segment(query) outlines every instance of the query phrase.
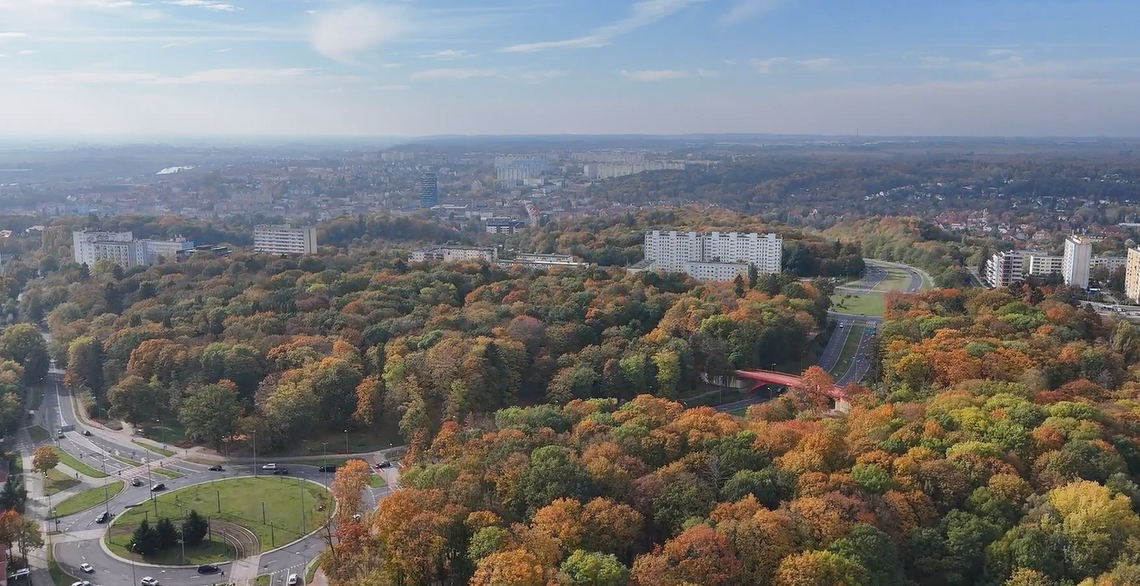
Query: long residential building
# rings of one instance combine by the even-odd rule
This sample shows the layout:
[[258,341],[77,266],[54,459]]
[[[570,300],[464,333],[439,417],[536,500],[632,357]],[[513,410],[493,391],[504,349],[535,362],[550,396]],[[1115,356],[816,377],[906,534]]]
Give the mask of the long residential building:
[[701,281],[731,281],[738,275],[747,275],[752,266],[759,274],[778,273],[782,266],[782,240],[777,234],[739,233],[707,233],[667,231],[652,231],[645,234],[645,260],[650,261],[645,268],[671,272],[684,272]]
[[317,250],[317,243],[316,228],[312,226],[305,226],[297,227],[286,225],[257,225],[254,230],[254,252],[273,254],[315,254]]
[[73,236],[73,259],[80,264],[91,265],[101,260],[108,260],[124,268],[150,265],[164,260],[169,261],[177,260],[194,249],[194,243],[183,238],[171,240],[135,240],[132,232],[114,232],[74,231]]

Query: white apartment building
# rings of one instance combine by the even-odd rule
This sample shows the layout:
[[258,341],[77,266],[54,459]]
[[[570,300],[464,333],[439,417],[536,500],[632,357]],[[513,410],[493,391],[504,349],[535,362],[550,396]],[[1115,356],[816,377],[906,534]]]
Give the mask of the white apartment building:
[[467,260],[482,260],[488,262],[494,262],[497,258],[497,250],[493,248],[450,246],[435,246],[412,251],[409,256],[409,262],[424,262],[430,260],[434,260],[446,262],[459,262]]
[[1110,274],[1120,269],[1126,267],[1128,262],[1126,257],[1106,256],[1101,256],[1099,257],[1092,257],[1090,264],[1090,269],[1105,268]]
[[94,261],[107,260],[111,261],[125,269],[149,264],[146,257],[146,249],[142,241],[98,241],[91,244]]
[[583,174],[590,179],[607,179],[637,174],[648,171],[665,170],[682,170],[686,168],[684,162],[662,161],[653,161],[645,163],[628,164],[620,163],[592,163],[583,166]]
[[524,181],[539,177],[547,168],[547,155],[509,155],[496,157],[495,162],[496,176],[499,181],[512,182]]
[[1135,303],[1140,303],[1140,248],[1130,248],[1127,252],[1126,262],[1125,285],[1125,292],[1128,299]]
[[1062,276],[1066,285],[1088,289],[1092,250],[1092,243],[1087,237],[1071,235],[1066,238],[1063,259]]
[[74,261],[79,264],[92,265],[98,260],[95,251],[95,242],[130,242],[134,241],[133,232],[74,231],[72,251]]
[[755,266],[758,273],[779,273],[782,266],[782,239],[774,234],[710,233],[653,231],[645,235],[645,259],[653,262],[650,268],[671,272],[684,272],[700,280],[711,281],[731,281],[739,274],[747,275],[750,266]]
[[147,264],[152,264],[157,262],[161,259],[169,261],[175,260],[180,256],[185,254],[194,249],[194,242],[181,238],[163,241],[155,240],[147,240],[139,241],[143,244],[145,251],[145,255]]
[[315,254],[317,250],[316,228],[312,226],[296,227],[285,225],[257,225],[254,231],[254,251],[271,254]]
[[[1030,267],[1031,259],[1036,255],[1030,251],[1007,251],[994,254],[987,265],[986,280],[994,287],[1005,287],[1022,280]],[[1039,255],[1043,258],[1047,256]]]
[[1044,276],[1061,273],[1063,266],[1063,257],[1059,256],[1047,256],[1034,254],[1029,257],[1029,266],[1026,274],[1037,276]]

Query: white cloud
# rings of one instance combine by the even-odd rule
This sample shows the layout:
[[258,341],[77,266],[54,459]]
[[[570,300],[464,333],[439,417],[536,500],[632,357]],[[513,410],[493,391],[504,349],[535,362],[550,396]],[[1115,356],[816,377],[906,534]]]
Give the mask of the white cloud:
[[462,50],[443,50],[432,53],[418,55],[421,58],[430,58],[440,60],[452,60],[470,58],[478,56],[478,53],[470,53],[469,51],[460,49]]
[[949,58],[942,56],[924,56],[919,58],[920,64],[925,68],[935,68],[943,66],[950,62]]
[[413,72],[410,77],[411,80],[441,80],[448,79],[453,80],[468,79],[482,77],[498,77],[502,76],[502,72],[497,69],[473,69],[445,68],[443,69],[433,69]]
[[650,82],[674,79],[679,79],[689,77],[689,73],[685,71],[673,70],[641,70],[637,71],[623,70],[619,73],[627,78],[636,81]]
[[787,2],[789,0],[738,0],[722,17],[722,22],[729,24],[736,23],[751,18],[762,15],[776,9]]
[[698,69],[697,72],[700,77],[707,78],[712,78],[719,77],[720,73],[718,70],[714,70]]
[[987,56],[995,57],[996,56],[1004,56],[1017,55],[1021,53],[1015,50],[1007,49],[991,49],[987,51]]
[[726,59],[723,61],[725,65],[734,66],[738,64],[737,60],[733,59]]
[[233,49],[231,48],[224,48],[220,49],[213,50],[210,52],[217,53],[222,53],[229,52]]
[[166,0],[163,4],[175,5],[185,7],[200,7],[212,11],[219,11],[232,12],[237,8],[233,5],[225,2],[210,0]]
[[757,73],[766,74],[771,73],[772,69],[774,65],[787,62],[789,59],[782,57],[778,57],[763,60],[757,59],[750,59],[749,61],[750,65],[754,68]]
[[534,85],[542,83],[544,81],[563,76],[565,72],[553,70],[530,72],[521,74],[521,79],[526,83]]
[[379,90],[400,91],[409,90],[411,86],[407,85],[387,85],[375,86],[374,89]]
[[388,68],[399,68],[403,66],[403,64],[399,63],[384,63],[381,67]]
[[816,59],[802,60],[795,62],[800,66],[805,69],[818,72],[831,70],[835,68],[838,63],[835,59],[827,58],[818,58]]
[[563,40],[511,45],[499,50],[505,52],[534,52],[562,48],[594,48],[609,45],[613,38],[630,32],[639,28],[653,24],[692,5],[701,3],[707,0],[643,0],[630,6],[629,15],[624,19],[595,29],[587,36]]
[[395,8],[364,5],[353,5],[344,8],[321,12],[317,17],[315,25],[309,34],[310,43],[314,50],[323,55],[337,61],[351,61],[354,54],[369,50],[384,42],[398,37],[407,31],[408,27],[401,11]]
[[0,32],[0,40],[16,38],[24,38],[30,36],[26,33],[18,32]]
[[0,58],[6,58],[7,56],[8,55],[2,54],[0,54]]
[[38,51],[34,50],[23,50],[19,51],[20,56],[21,55],[30,55],[38,53]]

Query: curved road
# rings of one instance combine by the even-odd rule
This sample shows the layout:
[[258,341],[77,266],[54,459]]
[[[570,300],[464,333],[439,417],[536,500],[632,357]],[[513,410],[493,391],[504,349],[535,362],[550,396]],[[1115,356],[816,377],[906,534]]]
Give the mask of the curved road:
[[[126,440],[124,436],[93,427],[86,427],[76,418],[70,396],[59,386],[59,376],[57,372],[44,381],[45,394],[43,403],[36,415],[37,422],[53,432],[63,425],[75,425],[75,431],[66,432],[63,439],[41,442],[55,445],[96,469],[105,469],[111,480],[122,479],[126,484],[122,492],[100,506],[58,520],[51,528],[60,532],[50,536],[55,558],[67,574],[104,586],[135,586],[143,576],[156,577],[163,586],[200,586],[211,583],[231,581],[233,562],[218,564],[225,575],[199,575],[195,568],[166,568],[122,561],[108,554],[99,544],[109,525],[95,523],[96,516],[105,509],[117,515],[133,505],[144,506],[151,497],[150,487],[153,482],[163,482],[169,490],[219,479],[266,474],[253,464],[225,465],[225,472],[210,472],[206,466],[181,460],[176,456],[164,458]],[[283,584],[289,573],[303,574],[302,568],[326,547],[324,539],[319,532],[274,551],[268,544],[263,545],[256,574],[272,574],[272,585]],[[289,463],[290,476],[328,486],[333,475],[320,472],[318,467]],[[146,465],[138,467],[116,460],[115,455],[178,472],[181,478],[168,478],[147,471]],[[366,490],[366,502],[373,506],[392,490],[386,487]],[[81,563],[90,563],[95,569],[94,574],[84,574],[78,568]],[[127,480],[136,477],[143,479],[143,486],[133,488]],[[42,518],[47,511],[46,502],[37,503]],[[386,481],[391,482],[394,471],[385,470]],[[330,459],[343,459],[343,455],[330,455]],[[78,488],[84,490],[92,485],[88,483]],[[81,434],[86,429],[91,436]]]

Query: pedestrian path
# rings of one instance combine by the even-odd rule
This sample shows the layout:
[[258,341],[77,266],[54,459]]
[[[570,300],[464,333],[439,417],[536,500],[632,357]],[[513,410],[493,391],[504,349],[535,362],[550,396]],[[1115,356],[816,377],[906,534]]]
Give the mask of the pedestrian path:
[[258,555],[235,561],[232,565],[231,574],[231,581],[239,585],[243,585],[254,586],[259,572],[260,555]]

